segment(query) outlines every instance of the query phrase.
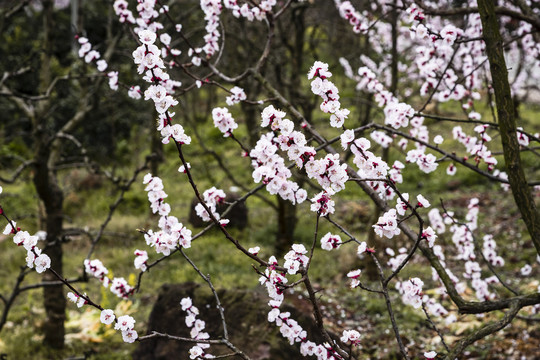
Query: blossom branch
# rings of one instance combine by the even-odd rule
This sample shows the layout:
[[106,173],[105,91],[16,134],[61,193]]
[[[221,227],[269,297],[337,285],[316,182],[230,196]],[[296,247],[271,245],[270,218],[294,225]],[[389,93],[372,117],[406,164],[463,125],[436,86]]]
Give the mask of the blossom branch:
[[216,307],[218,310],[221,318],[223,329],[223,338],[227,341],[229,338],[226,320],[225,321],[224,309],[222,305],[218,294],[213,285],[209,275],[204,275],[201,271],[196,265],[187,255],[181,247],[178,247],[178,249],[182,255],[203,280],[206,282],[211,290],[216,301]]
[[312,304],[313,308],[313,312],[315,319],[317,327],[322,335],[326,342],[328,342],[337,353],[347,360],[349,354],[344,350],[340,348],[337,344],[330,336],[326,330],[324,325],[324,321],[321,310],[319,302],[316,296],[316,292],[313,287],[307,273],[303,271],[304,282],[306,290],[308,291],[309,299]]
[[427,320],[433,329],[434,330],[436,331],[438,335],[441,340],[441,342],[448,353],[450,351],[448,346],[445,341],[443,335],[435,324],[432,320],[431,317],[428,312],[424,303],[423,301],[422,303],[422,309],[425,315]]
[[379,273],[380,280],[382,291],[383,296],[384,296],[387,309],[391,322],[393,331],[399,347],[400,351],[402,355],[406,360],[410,359],[406,349],[403,343],[395,317],[390,297],[388,291],[388,283],[385,279],[384,272],[380,263],[376,256],[374,252],[369,252],[370,255],[376,266]]

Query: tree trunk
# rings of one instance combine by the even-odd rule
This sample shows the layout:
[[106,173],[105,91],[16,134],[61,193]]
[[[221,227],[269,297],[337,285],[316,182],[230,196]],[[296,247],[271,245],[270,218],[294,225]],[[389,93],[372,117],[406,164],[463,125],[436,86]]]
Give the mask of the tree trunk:
[[[54,167],[54,162],[59,149],[58,139],[53,139],[47,129],[49,129],[47,114],[50,108],[50,101],[43,101],[37,104],[36,114],[32,119],[33,131],[35,170],[33,177],[33,182],[39,197],[45,207],[45,219],[47,236],[45,249],[42,251],[51,258],[51,265],[59,274],[63,274],[62,263],[62,243],[61,239],[63,222],[63,192],[59,186]],[[63,348],[65,331],[64,326],[66,302],[63,292],[63,286],[52,286],[43,288],[43,297],[46,319],[43,326],[44,340],[43,345],[58,349]],[[53,8],[54,4],[52,0],[42,0],[43,10],[43,50],[41,54],[40,79],[40,93],[44,93],[51,82],[52,32],[54,28]],[[47,271],[43,277],[43,281],[57,280],[51,272]]]
[[[36,148],[35,158],[36,162],[33,181],[39,197],[45,207],[46,215],[46,245],[44,252],[51,258],[51,265],[58,273],[62,275],[62,244],[63,208],[63,193],[58,184],[56,175],[49,162],[50,156],[50,149],[48,145],[48,138],[36,131],[34,137]],[[43,298],[46,315],[46,320],[43,325],[44,339],[44,345],[58,349],[63,347],[65,331],[64,326],[66,301],[63,292],[63,285],[44,287]],[[51,272],[47,271],[44,275],[43,281],[50,281],[57,280]]]
[[515,115],[515,111],[508,79],[508,73],[503,50],[503,43],[495,11],[495,6],[493,0],[478,0],[478,9],[482,20],[483,36],[486,46],[496,103],[499,128],[508,178],[516,204],[519,209],[538,254],[540,254],[540,214],[537,210],[531,190],[528,185],[520,159],[520,148],[517,138]]
[[293,238],[297,220],[296,215],[296,207],[290,201],[281,199],[283,198],[277,196],[278,202],[278,230],[276,236],[276,256],[282,256],[288,251],[294,242]]

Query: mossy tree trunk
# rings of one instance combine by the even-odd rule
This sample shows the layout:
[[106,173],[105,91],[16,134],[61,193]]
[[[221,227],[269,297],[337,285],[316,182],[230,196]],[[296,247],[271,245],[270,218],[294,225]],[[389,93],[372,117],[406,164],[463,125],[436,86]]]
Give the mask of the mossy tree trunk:
[[496,15],[494,2],[490,0],[478,0],[478,8],[481,18],[484,39],[489,63],[496,103],[499,128],[508,178],[515,201],[538,253],[540,254],[540,215],[536,207],[532,193],[525,176],[520,157],[520,147],[517,139],[515,110],[508,78],[508,73],[503,50],[503,42],[498,21]]

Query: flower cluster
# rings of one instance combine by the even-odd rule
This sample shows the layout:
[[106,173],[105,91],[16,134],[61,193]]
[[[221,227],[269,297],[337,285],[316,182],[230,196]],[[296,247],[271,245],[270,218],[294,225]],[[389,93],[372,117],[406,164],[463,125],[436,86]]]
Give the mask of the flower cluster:
[[480,265],[478,262],[470,260],[470,261],[465,262],[465,271],[463,277],[471,280],[471,284],[475,292],[477,299],[484,301],[494,300],[496,296],[489,289],[489,284],[498,282],[498,279],[495,277],[484,279],[482,279],[482,270]]
[[287,268],[287,272],[292,275],[297,273],[300,267],[305,267],[310,259],[304,254],[308,253],[303,244],[294,244],[289,252],[284,256],[285,260],[284,267]]
[[[395,167],[390,173],[390,166],[382,159],[369,150],[371,143],[368,139],[364,138],[355,139],[353,130],[346,130],[340,137],[343,149],[347,149],[350,145],[351,152],[354,154],[353,162],[358,168],[357,173],[360,178],[365,179],[377,179],[386,180],[387,175],[391,174],[399,182],[401,182],[400,176],[402,165],[401,163],[395,163]],[[394,195],[394,191],[386,182],[382,182],[370,180],[368,183],[372,189],[376,191],[381,198],[391,199]]]
[[127,282],[123,277],[117,278],[116,277],[111,280],[107,275],[109,272],[107,268],[103,264],[100,260],[96,259],[91,260],[87,259],[84,261],[85,271],[86,273],[96,278],[101,282],[103,286],[109,288],[110,291],[118,297],[126,299],[133,294],[134,290]]
[[[136,8],[139,17],[135,19],[136,26],[134,30],[136,34],[137,33],[142,30],[147,29],[151,30],[153,32],[157,32],[157,30],[163,29],[163,24],[153,20],[158,18],[159,14],[155,8],[156,4],[156,0],[138,0]],[[162,9],[168,9],[165,5]]]
[[280,312],[279,308],[274,307],[268,314],[268,318],[269,322],[274,322],[279,327],[281,335],[288,340],[291,345],[295,343],[300,343],[300,351],[303,356],[315,356],[321,360],[329,360],[340,359],[341,357],[335,357],[335,353],[329,344],[319,345],[311,341],[307,340],[307,333],[296,320],[292,319],[290,312]]
[[[205,25],[206,33],[204,36],[205,45],[201,48],[190,49],[190,56],[194,55],[191,62],[198,67],[201,63],[200,53],[204,52],[207,58],[211,58],[215,53],[219,51],[219,43],[220,33],[218,30],[222,8],[222,0],[202,0],[200,3],[205,16],[206,26]],[[244,3],[241,7],[236,0],[223,0],[223,6],[232,11],[233,16],[237,17],[245,17],[249,22],[255,19],[260,21],[266,18],[266,14],[271,11],[278,1],[274,0],[263,0],[251,7],[248,3]]]
[[134,293],[135,289],[129,285],[127,281],[124,278],[120,277],[121,278],[114,277],[110,284],[110,291],[118,297],[126,299]]
[[219,19],[222,9],[222,5],[220,0],[203,0],[199,3],[205,15],[204,19],[206,23],[205,27],[206,31],[204,38],[205,44],[202,48],[190,49],[189,56],[192,56],[191,62],[196,66],[200,66],[201,62],[200,54],[204,52],[207,58],[211,58],[219,49],[219,43],[220,33],[218,29],[220,19]]
[[476,258],[474,242],[472,231],[476,229],[476,216],[478,212],[478,207],[477,205],[478,199],[471,199],[469,205],[469,211],[467,214],[468,221],[465,225],[454,224],[450,227],[450,231],[453,233],[452,240],[457,248],[458,252],[457,258],[461,260],[475,260]]
[[191,139],[184,131],[183,127],[179,124],[175,124],[173,125],[166,125],[161,128],[161,133],[163,138],[162,141],[165,144],[169,143],[169,140],[172,139],[177,143],[181,145],[186,144],[191,144]]
[[214,126],[218,128],[224,135],[225,138],[231,135],[233,130],[237,128],[238,126],[231,114],[229,113],[228,109],[224,107],[222,108],[217,107],[212,110],[212,117],[214,122]]
[[277,260],[273,255],[268,261],[269,266],[265,270],[264,275],[259,278],[260,285],[265,285],[268,293],[271,299],[269,305],[276,308],[280,306],[284,298],[282,286],[288,282],[288,280],[283,272],[282,274],[275,269],[278,264]]
[[[325,158],[317,160],[313,158],[316,154],[314,147],[307,146],[307,141],[305,137],[301,132],[295,131],[293,122],[287,119],[284,119],[285,113],[276,109],[272,106],[269,106],[263,110],[262,117],[262,127],[270,126],[275,133],[279,133],[278,137],[268,135],[273,145],[269,147],[271,155],[277,150],[276,143],[282,151],[286,151],[289,160],[294,161],[299,168],[305,167],[305,171],[309,178],[315,178],[321,187],[330,193],[335,193],[345,189],[345,183],[349,178],[346,171],[348,165],[340,163],[339,154],[328,154]],[[290,172],[288,169],[284,169],[288,179]],[[302,202],[305,198],[302,190]],[[254,155],[259,155],[258,150]],[[296,198],[298,201],[298,190]],[[282,161],[275,159],[280,163]]]
[[144,190],[148,192],[148,199],[151,205],[152,213],[157,213],[161,216],[167,216],[170,212],[171,209],[169,204],[163,201],[168,196],[165,192],[162,180],[158,177],[154,177],[150,174],[146,174],[143,180],[143,184],[147,185]]
[[398,228],[397,213],[396,209],[391,209],[386,212],[380,217],[375,225],[372,225],[376,234],[381,237],[385,236],[390,239],[397,235],[401,234],[401,230]]
[[18,246],[22,246],[27,251],[26,262],[28,268],[35,268],[36,272],[42,273],[51,267],[51,260],[48,255],[42,253],[41,249],[37,247],[38,240],[45,240],[46,236],[45,232],[39,232],[34,235],[30,235],[27,231],[23,231],[18,227],[16,227],[16,222],[10,221],[6,226],[3,232],[3,235],[7,235],[14,234],[13,241]]
[[[472,99],[479,98],[479,93],[470,90],[477,88],[480,83],[475,66],[480,65],[483,60],[479,55],[483,47],[476,42],[464,43],[454,52],[453,45],[458,38],[465,36],[474,38],[482,35],[478,13],[468,18],[469,24],[467,28],[467,33],[451,24],[440,22],[432,22],[428,25],[424,21],[425,17],[422,11],[413,3],[407,10],[409,17],[408,22],[414,23],[409,27],[411,38],[416,41],[417,55],[413,64],[418,72],[419,80],[423,81],[420,91],[422,95],[427,95],[429,91],[438,101],[443,102],[450,100],[463,101],[463,109],[469,109]],[[464,83],[457,82],[459,78],[453,69],[446,68],[448,63],[452,60],[458,64],[454,69],[461,69],[466,79]],[[441,79],[439,75],[442,70],[446,75]]]
[[249,5],[246,1],[241,7],[236,0],[224,0],[225,7],[232,11],[232,14],[236,17],[243,17],[250,21],[256,20],[261,21],[265,19],[268,12],[272,11],[272,8],[276,5],[277,1],[275,0],[263,0],[251,7]]
[[147,231],[144,235],[147,245],[155,248],[157,253],[161,253],[167,256],[178,246],[185,248],[191,247],[191,238],[192,232],[187,228],[174,216],[169,215],[171,206],[163,201],[168,196],[164,191],[162,180],[158,177],[154,177],[150,174],[146,174],[142,183],[147,185],[145,189],[148,193],[148,198],[151,204],[152,211],[159,214],[160,218],[158,224],[160,231],[155,232],[151,230]]
[[423,21],[425,18],[423,11],[417,4],[413,3],[406,9],[406,13],[408,16],[408,22],[418,21],[419,22]]
[[360,285],[360,281],[357,279],[359,278],[361,274],[361,270],[359,269],[355,269],[357,270],[350,271],[347,275],[347,277],[351,279],[351,283],[350,286],[351,288],[355,288],[359,286]]
[[384,148],[388,148],[391,144],[393,140],[393,138],[385,134],[384,132],[380,131],[374,131],[370,133],[370,137],[378,144],[382,147]]
[[398,249],[398,252],[397,256],[394,250],[390,248],[386,248],[385,253],[390,256],[390,258],[387,263],[387,265],[393,270],[391,271],[396,271],[399,266],[403,263],[407,256],[407,249],[403,247],[402,247]]
[[294,123],[288,119],[284,119],[286,114],[282,111],[276,109],[271,105],[264,109],[261,115],[262,119],[261,127],[265,127],[269,126],[278,136],[271,137],[272,142],[282,150],[287,153],[289,160],[294,161],[297,167],[301,169],[303,168],[305,164],[313,160],[316,153],[314,148],[307,145],[307,141],[303,133],[294,130]]
[[383,107],[383,111],[385,115],[385,123],[395,129],[408,126],[410,120],[414,118],[415,112],[413,108],[408,104],[401,102],[389,91],[385,87],[378,79],[378,77],[371,69],[366,66],[358,68],[358,77],[353,77],[357,82],[357,90],[364,90],[374,94],[375,100],[380,107]]
[[308,80],[314,79],[311,83],[311,89],[314,94],[320,96],[323,100],[320,106],[321,111],[331,114],[330,121],[330,126],[339,128],[343,126],[345,120],[348,116],[350,112],[348,109],[342,109],[339,100],[339,91],[335,85],[327,79],[333,75],[328,70],[328,64],[318,61],[316,61],[308,73]]
[[396,288],[402,296],[403,303],[410,305],[417,309],[422,306],[422,288],[424,284],[423,281],[418,278],[413,278],[403,282],[399,282],[396,284]]
[[115,13],[119,18],[119,22],[123,23],[127,22],[128,23],[134,24],[136,20],[133,14],[128,8],[128,4],[126,0],[115,0],[113,7],[115,11]]
[[[129,343],[133,343],[138,337],[137,331],[134,329],[135,321],[130,315],[119,316],[114,327],[116,331],[117,330],[121,331],[124,342]],[[103,314],[102,312],[102,317],[105,317],[106,321],[112,323],[111,317],[112,317],[110,313]]]
[[143,79],[153,84],[144,92],[145,100],[153,100],[156,110],[159,115],[157,130],[162,134],[162,143],[167,144],[171,138],[177,143],[182,144],[191,144],[191,138],[185,134],[183,127],[179,124],[172,125],[172,119],[175,114],[170,109],[178,104],[178,101],[174,99],[172,95],[177,87],[181,86],[180,82],[172,80],[166,72],[162,70],[165,66],[161,56],[161,50],[154,44],[157,38],[157,34],[152,29],[141,29],[138,33],[139,39],[142,44],[133,52],[134,63],[138,65],[138,74],[146,73]]
[[[410,282],[397,282],[396,287],[402,295],[404,303],[412,305],[416,308],[418,308],[420,304],[424,304],[427,312],[435,316],[442,317],[447,316],[445,320],[447,324],[455,321],[455,317],[452,315],[448,316],[449,312],[437,301],[425,294],[421,293],[422,284],[415,279],[411,279]],[[390,256],[387,264],[394,272],[404,262],[408,255],[406,248],[403,247],[398,250],[398,254],[391,248],[386,248],[386,254]],[[434,245],[433,250],[443,265],[444,267],[444,256],[440,245]],[[446,269],[450,277],[457,282],[457,280],[450,271],[451,270]],[[438,275],[433,268],[434,281],[438,281]],[[444,295],[445,291],[442,287],[435,290]],[[405,295],[405,289],[407,289],[407,295]]]
[[[203,331],[205,328],[205,323],[203,320],[197,319],[199,312],[198,308],[193,305],[191,298],[187,297],[181,300],[180,303],[183,311],[186,311],[187,315],[185,318],[186,327],[191,328],[190,334],[191,338],[199,340],[205,340],[210,338],[209,334]],[[189,350],[190,359],[213,358],[214,356],[210,354],[205,353],[205,349],[209,349],[210,345],[206,343],[198,343]]]
[[409,151],[408,151],[406,159],[408,163],[416,163],[420,169],[422,171],[426,173],[430,173],[436,170],[438,166],[436,157],[432,154],[426,154],[423,149],[414,149]]
[[99,259],[90,260],[88,259],[84,259],[85,272],[88,274],[98,279],[107,288],[110,283],[110,279],[106,276],[109,272],[108,270]]
[[422,302],[423,302],[427,312],[435,316],[442,317],[446,317],[445,322],[447,324],[453,323],[456,319],[454,314],[450,314],[448,310],[445,308],[438,302],[432,298],[427,295],[423,295]]
[[367,32],[370,27],[369,23],[365,16],[364,16],[354,8],[352,4],[348,1],[341,2],[336,0],[336,4],[338,8],[341,17],[349,22],[349,24],[353,26],[353,31],[359,34],[363,34],[367,33]]
[[93,49],[91,44],[87,37],[77,37],[78,43],[81,45],[78,52],[79,57],[84,59],[86,63],[97,61],[96,64],[99,71],[101,72],[105,71],[108,65],[105,60],[98,60],[101,56],[99,52]]
[[306,163],[305,167],[306,173],[309,178],[315,178],[324,190],[335,193],[345,189],[345,184],[349,177],[346,170],[347,168],[347,164],[340,164],[339,154],[327,154],[324,159],[312,160]]
[[325,216],[334,213],[335,209],[335,202],[331,198],[331,193],[324,191],[314,196],[311,200],[312,203],[310,208],[312,212],[317,212],[321,216]]
[[432,248],[434,245],[435,241],[437,237],[434,230],[430,227],[428,227],[424,229],[421,235],[422,239],[425,239],[427,242],[429,247]]
[[[389,91],[386,88],[383,83],[379,82],[379,78],[368,66],[362,66],[357,71],[358,76],[353,76],[353,79],[357,81],[356,89],[365,91],[374,94],[374,100],[379,106],[384,108],[390,104],[394,104],[393,107],[398,102],[397,98]],[[407,109],[406,111],[398,111],[398,113],[403,113],[407,115],[408,111],[407,107],[403,105],[403,109]],[[408,118],[406,123],[400,123],[400,126],[408,126]],[[386,113],[392,114],[396,111],[383,111]],[[401,109],[401,106],[397,107]]]
[[454,127],[452,131],[453,138],[465,146],[467,153],[474,157],[476,163],[479,164],[483,162],[488,165],[488,170],[492,171],[498,162],[489,149],[486,147],[486,143],[490,142],[491,138],[486,131],[490,128],[486,125],[479,125],[474,128],[479,137],[471,136],[468,135],[462,130],[461,126]]
[[390,180],[392,180],[395,184],[399,184],[403,183],[403,175],[401,174],[401,170],[405,169],[405,165],[400,161],[395,159],[394,163],[388,172],[389,177],[390,175]]
[[496,251],[497,245],[491,234],[486,234],[483,238],[483,247],[482,252],[487,261],[489,261],[493,266],[497,266],[499,267],[504,265],[505,263],[504,259],[498,255]]
[[[476,261],[477,257],[475,250],[475,240],[472,232],[477,228],[478,215],[479,211],[479,200],[473,197],[468,204],[468,211],[465,217],[467,222],[464,224],[459,224],[452,219],[453,214],[448,213],[449,220],[453,223],[450,227],[450,231],[452,234],[452,240],[457,249],[456,259],[464,261],[464,270],[463,277],[470,280],[472,286],[476,293],[476,296],[480,301],[493,300],[496,295],[489,290],[488,284],[499,281],[495,277],[483,279],[481,265]],[[488,261],[495,266],[500,266],[504,265],[504,259],[496,254],[495,250],[496,245],[491,236],[487,235],[484,238],[484,245],[482,250]],[[464,292],[467,284],[463,283],[456,287],[459,292]]]
[[[159,12],[155,9],[156,4],[156,0],[138,0],[137,8],[138,17],[134,19],[130,10],[127,9],[127,3],[122,0],[115,3],[115,11],[120,20],[127,16],[132,21],[128,21],[135,25],[134,31],[137,35],[142,31],[148,31],[157,34],[155,38],[152,36],[144,40],[150,40],[152,46],[157,37],[163,46],[160,50],[162,59],[170,55],[174,58],[180,55],[181,51],[175,48],[171,48],[171,37],[168,33],[163,32],[164,26],[157,20],[159,14],[168,13],[168,5],[159,4],[160,7]],[[144,79],[150,82],[166,80],[174,86],[180,86],[180,83],[168,79],[168,75],[157,68],[154,71],[154,76],[148,72]],[[181,29],[181,24],[176,24],[175,27],[178,33]],[[169,62],[171,67],[175,65],[174,59]]]
[[[261,127],[266,127],[270,126],[272,130],[276,130],[282,128],[281,122],[285,119],[286,113],[280,110],[275,109],[273,105],[269,105],[262,110],[261,117]],[[283,127],[286,128],[286,126]]]
[[231,106],[240,102],[247,99],[247,97],[243,89],[237,86],[234,86],[230,91],[231,95],[226,98],[226,101],[227,105]]
[[[277,153],[278,147],[274,144],[275,138],[274,133],[267,133],[258,140],[256,146],[251,150],[249,155],[252,160],[252,166],[254,170],[252,174],[253,178],[256,183],[263,182],[266,186],[267,191],[271,194],[277,194],[285,200],[289,200],[294,204],[301,203],[307,199],[307,192],[299,187],[296,182],[289,180],[292,176],[291,172],[285,165],[284,159]],[[263,123],[265,118],[263,115]]]
[[448,225],[452,224],[452,218],[446,215],[448,214],[444,213],[442,217],[439,210],[440,209],[434,208],[428,212],[428,216],[430,223],[431,227],[438,233],[436,234],[441,234],[445,232],[446,230],[446,225]]
[[[206,205],[212,213],[213,217],[219,221],[222,226],[223,226],[229,223],[229,219],[222,219],[217,211],[217,205],[224,203],[226,195],[223,190],[213,187],[206,190],[203,194],[203,199]],[[212,220],[210,215],[201,203],[198,203],[195,208],[197,214],[202,220],[206,222]]]
[[134,261],[134,266],[136,269],[140,269],[142,271],[146,271],[147,267],[148,255],[146,251],[137,249],[133,252],[136,257]]
[[79,296],[79,295],[72,292],[68,292],[67,294],[67,298],[71,301],[76,304],[78,308],[80,308],[84,305],[88,303],[89,302],[85,299],[86,295],[85,293],[84,296]]
[[338,235],[334,235],[330,233],[328,233],[322,237],[320,241],[321,241],[321,248],[328,251],[335,249],[337,249],[341,246],[342,242],[341,237]]
[[412,206],[409,202],[409,195],[408,193],[404,193],[397,199],[396,208],[397,213],[401,216],[405,215],[406,211]]
[[[104,73],[108,66],[107,62],[103,59],[99,60],[102,55],[96,50],[92,49],[92,45],[86,37],[76,37],[80,45],[78,53],[79,57],[84,58],[86,63],[95,63],[98,71]],[[119,82],[118,77],[118,71],[109,71],[106,75],[108,78],[109,87],[114,91],[118,90],[118,86]],[[127,94],[131,97],[136,99],[140,98],[140,92],[138,91],[139,87],[137,86],[132,86]]]
[[344,330],[342,336],[340,340],[345,343],[350,342],[352,346],[353,345],[355,346],[359,345],[360,341],[360,333],[356,330]]

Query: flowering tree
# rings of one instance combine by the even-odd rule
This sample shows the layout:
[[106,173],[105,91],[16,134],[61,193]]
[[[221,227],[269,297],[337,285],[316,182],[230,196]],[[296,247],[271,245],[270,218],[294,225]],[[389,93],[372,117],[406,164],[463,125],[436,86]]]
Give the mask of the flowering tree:
[[[488,0],[447,3],[411,1],[378,2],[361,7],[348,1],[335,0],[333,8],[316,2],[262,0],[257,2],[202,0],[195,25],[204,24],[204,34],[189,29],[190,22],[181,24],[182,6],[151,0],[132,2],[116,0],[113,5],[114,15],[131,36],[133,69],[144,82],[143,86],[122,82],[122,71],[113,69],[89,36],[78,35],[78,56],[96,69],[94,74],[108,80],[111,91],[126,91],[132,99],[146,101],[157,113],[157,127],[162,143],[175,149],[179,159],[178,178],[190,186],[198,202],[195,211],[209,226],[196,235],[175,216],[162,180],[152,173],[143,178],[152,212],[160,218],[152,229],[141,230],[141,246],[134,251],[134,265],[140,272],[136,287],[121,278],[111,278],[105,263],[90,256],[84,260],[85,271],[122,299],[132,297],[143,285],[146,272],[179,252],[213,292],[223,324],[223,334],[206,333],[202,305],[189,298],[178,299],[192,333],[189,339],[152,331],[145,335],[137,333],[135,318],[106,309],[61,274],[61,261],[40,250],[39,237],[31,235],[9,217],[11,209],[0,208],[6,224],[4,232],[27,251],[27,266],[70,288],[67,297],[80,307],[91,306],[100,310],[102,324],[114,326],[128,343],[159,337],[192,343],[190,359],[212,358],[212,345],[224,345],[242,359],[251,357],[230,341],[225,313],[209,275],[189,258],[210,228],[216,227],[235,250],[252,260],[260,282],[268,293],[268,319],[303,356],[321,359],[361,359],[362,330],[344,327],[337,338],[328,330],[320,297],[323,292],[313,283],[310,271],[314,257],[325,257],[323,250],[353,252],[367,266],[375,269],[376,281],[368,284],[359,268],[351,268],[346,275],[352,292],[366,291],[383,300],[399,352],[405,360],[414,357],[400,333],[400,324],[396,319],[396,303],[400,301],[422,312],[440,339],[440,346],[422,355],[426,358],[456,358],[471,344],[506,327],[517,317],[532,316],[539,310],[540,294],[526,286],[533,268],[530,263],[519,269],[524,281],[510,281],[500,274],[506,261],[497,237],[485,231],[479,220],[482,209],[478,198],[468,200],[464,215],[445,207],[445,195],[413,194],[402,191],[407,172],[420,171],[428,182],[437,175],[453,176],[459,171],[471,172],[484,181],[496,182],[513,196],[527,233],[526,238],[540,255],[540,215],[533,199],[540,183],[528,179],[537,173],[523,165],[521,157],[538,157],[534,144],[540,139],[534,128],[518,127],[518,104],[530,101],[537,88],[539,46],[536,38],[540,23],[537,2],[507,1],[497,7]],[[198,174],[192,170],[186,151],[196,140],[177,114],[187,96],[211,88],[220,88],[224,104],[210,110],[213,124],[244,158],[255,183],[221,213],[217,209],[227,196],[223,190],[215,187],[200,191]],[[313,222],[313,240],[308,244],[290,243],[283,258],[259,247],[248,248],[227,229],[229,211],[248,198],[265,192],[279,197],[282,213],[286,207],[310,212]],[[359,58],[350,58],[347,51],[309,60],[310,67],[304,66],[305,44],[315,47],[302,27],[324,9],[338,15],[364,50]],[[380,212],[369,228],[373,235],[364,239],[334,215],[346,189],[358,187]],[[300,323],[280,308],[290,289],[304,289],[323,342],[313,342]],[[488,322],[450,343],[437,327],[456,321],[458,314],[486,314],[501,311],[505,315]],[[245,45],[240,37],[226,36],[228,29],[249,23],[258,46],[245,57],[235,58],[228,54]],[[270,69],[275,55],[285,48],[293,55],[289,83]],[[341,94],[332,74],[344,71],[343,87],[356,87],[362,107]],[[403,270],[416,261],[431,267],[431,279],[421,275],[403,278]],[[291,43],[281,31],[290,15],[297,38]],[[403,240],[404,246],[380,249],[381,239]],[[3,92],[25,107],[24,100],[6,87]],[[319,232],[322,222],[327,222],[335,229],[323,235]],[[237,135],[242,125],[249,129],[247,139]],[[236,112],[256,115],[239,122]],[[47,238],[59,238],[47,227]],[[310,89],[309,96],[298,89]],[[209,146],[198,136],[201,146]]]

